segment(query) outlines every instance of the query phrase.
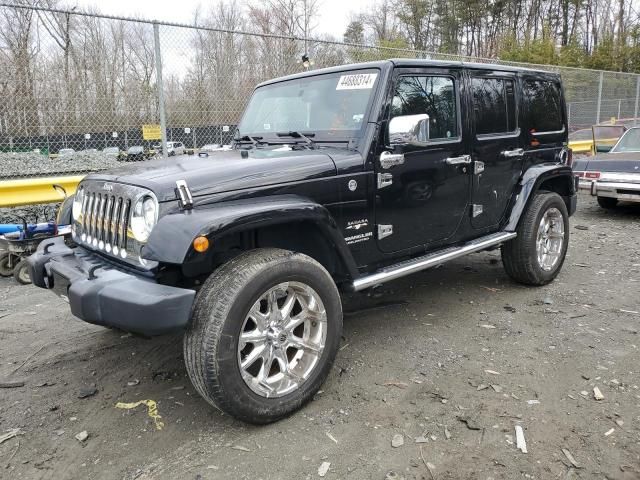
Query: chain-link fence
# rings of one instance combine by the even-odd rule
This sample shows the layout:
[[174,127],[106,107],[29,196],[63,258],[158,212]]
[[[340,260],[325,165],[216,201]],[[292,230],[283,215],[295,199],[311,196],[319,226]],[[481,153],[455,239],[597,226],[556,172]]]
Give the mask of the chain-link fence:
[[162,132],[166,142],[175,142],[187,149],[199,149],[206,145],[230,144],[236,124],[255,85],[267,79],[315,68],[396,57],[489,62],[553,70],[561,73],[565,87],[571,131],[589,127],[595,123],[623,119],[633,125],[638,114],[639,75],[568,68],[522,64],[417,51],[361,45],[130,19],[43,8],[19,7],[0,3],[4,24],[0,30],[0,177],[20,177],[57,173],[93,171],[117,165],[127,154],[145,157],[161,152]]

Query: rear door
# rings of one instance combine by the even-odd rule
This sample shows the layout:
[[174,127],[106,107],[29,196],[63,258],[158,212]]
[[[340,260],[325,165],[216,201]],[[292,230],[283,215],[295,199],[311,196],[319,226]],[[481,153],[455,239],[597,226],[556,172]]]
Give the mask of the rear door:
[[473,135],[471,153],[473,162],[471,220],[474,229],[482,230],[496,227],[504,213],[522,171],[524,154],[522,133],[518,121],[518,79],[515,72],[508,72],[485,70],[469,70],[469,82],[472,104],[472,127]]

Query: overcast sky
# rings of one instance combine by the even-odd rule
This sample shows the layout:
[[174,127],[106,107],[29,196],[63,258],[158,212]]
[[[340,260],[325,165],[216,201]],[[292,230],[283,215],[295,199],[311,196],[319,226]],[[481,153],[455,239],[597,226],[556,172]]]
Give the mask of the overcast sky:
[[[69,5],[77,5],[81,7],[93,6],[103,13],[124,16],[136,16],[163,21],[172,21],[182,23],[191,23],[193,12],[198,5],[202,5],[205,9],[214,2],[203,0],[182,0],[178,2],[165,0],[110,0],[106,1],[92,0],[69,0]],[[349,20],[351,11],[363,11],[372,0],[320,0],[321,5],[318,26],[314,33],[329,33],[341,39]],[[259,0],[249,0],[259,2]]]

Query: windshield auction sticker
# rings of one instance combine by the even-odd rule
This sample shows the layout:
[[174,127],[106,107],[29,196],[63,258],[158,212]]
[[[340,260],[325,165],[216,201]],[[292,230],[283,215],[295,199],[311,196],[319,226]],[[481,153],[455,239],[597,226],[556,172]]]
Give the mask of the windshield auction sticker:
[[367,89],[371,89],[373,86],[377,77],[377,74],[360,74],[342,75],[340,78],[336,87],[336,90],[344,90]]

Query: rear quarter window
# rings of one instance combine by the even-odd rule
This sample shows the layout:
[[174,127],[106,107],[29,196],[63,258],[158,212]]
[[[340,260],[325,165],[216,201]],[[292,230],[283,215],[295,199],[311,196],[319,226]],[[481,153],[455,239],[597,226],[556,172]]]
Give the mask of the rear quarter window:
[[562,131],[564,127],[562,109],[561,91],[560,86],[557,82],[553,81],[537,79],[525,79],[523,82],[523,94],[526,106],[527,127],[531,133],[553,132]]
[[472,87],[476,135],[510,134],[517,131],[516,106],[514,80],[509,78],[491,77],[479,77],[472,78]]

